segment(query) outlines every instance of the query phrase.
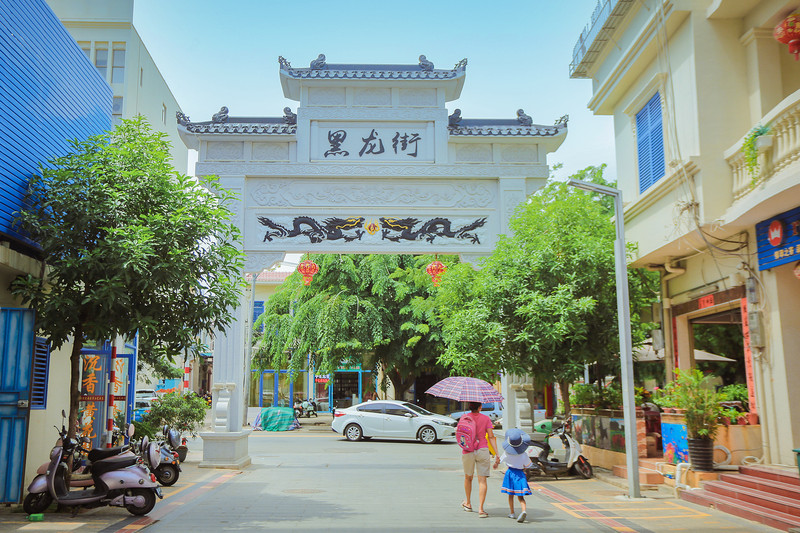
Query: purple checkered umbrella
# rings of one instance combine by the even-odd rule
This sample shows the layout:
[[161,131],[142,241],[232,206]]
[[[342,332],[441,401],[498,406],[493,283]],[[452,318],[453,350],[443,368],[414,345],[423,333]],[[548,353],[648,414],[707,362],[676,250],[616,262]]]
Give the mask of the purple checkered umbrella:
[[489,402],[502,401],[503,397],[493,388],[491,384],[483,380],[469,377],[449,377],[434,385],[425,392],[434,396],[465,402],[478,402],[485,403]]

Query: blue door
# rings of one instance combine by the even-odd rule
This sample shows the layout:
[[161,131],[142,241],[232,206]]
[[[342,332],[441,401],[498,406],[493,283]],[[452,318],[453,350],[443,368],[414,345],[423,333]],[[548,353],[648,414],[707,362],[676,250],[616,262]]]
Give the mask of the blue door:
[[0,503],[16,503],[21,500],[29,409],[31,369],[34,345],[34,312],[30,309],[0,309]]

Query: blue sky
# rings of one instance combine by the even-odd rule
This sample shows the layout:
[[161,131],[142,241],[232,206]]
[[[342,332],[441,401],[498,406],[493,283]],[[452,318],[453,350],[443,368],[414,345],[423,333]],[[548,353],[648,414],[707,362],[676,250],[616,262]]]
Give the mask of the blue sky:
[[234,0],[227,2],[203,0],[135,0],[134,24],[185,113],[194,121],[207,120],[225,104],[233,116],[281,116],[286,105],[296,108],[297,103],[284,98],[280,85],[277,59],[280,54],[294,65],[305,67],[322,52],[330,63],[370,63],[415,64],[422,53],[439,68],[450,68],[462,58],[468,58],[466,82],[460,99],[447,104],[449,109],[460,108],[464,118],[508,118],[522,107],[538,124],[551,124],[565,113],[570,116],[568,136],[561,148],[547,159],[549,164],[563,163],[565,168],[556,174],[563,177],[588,165],[607,163],[609,177],[615,177],[612,117],[594,116],[585,106],[591,96],[591,80],[570,80],[568,69],[576,39],[589,20],[597,0],[459,1],[315,1],[275,2],[267,0]]

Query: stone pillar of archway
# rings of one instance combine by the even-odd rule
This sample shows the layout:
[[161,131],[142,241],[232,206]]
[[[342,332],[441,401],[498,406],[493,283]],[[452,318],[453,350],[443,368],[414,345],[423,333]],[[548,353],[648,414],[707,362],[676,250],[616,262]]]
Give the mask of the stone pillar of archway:
[[[251,431],[242,424],[246,420],[247,408],[245,391],[249,383],[248,376],[250,366],[248,358],[249,351],[244,343],[249,337],[244,327],[250,324],[248,318],[252,304],[252,296],[245,291],[240,298],[239,304],[233,311],[233,320],[227,328],[216,333],[214,340],[214,384],[212,388],[212,431],[201,433],[203,441],[203,459],[199,466],[203,468],[242,468],[250,464],[247,438]],[[264,252],[262,253],[249,253],[246,258],[243,273],[249,273],[254,276],[282,261],[285,255],[283,252]]]

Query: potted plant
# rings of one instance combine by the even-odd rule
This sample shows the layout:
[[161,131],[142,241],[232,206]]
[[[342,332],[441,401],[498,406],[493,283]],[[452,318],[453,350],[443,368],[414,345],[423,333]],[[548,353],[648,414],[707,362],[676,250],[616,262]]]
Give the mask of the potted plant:
[[590,384],[576,384],[571,387],[570,401],[570,405],[580,408],[583,407],[592,407],[594,406],[597,394],[595,385]]
[[713,470],[713,447],[722,411],[722,407],[719,402],[719,396],[709,384],[710,376],[705,376],[698,368],[690,371],[676,371],[676,380],[673,394],[679,407],[685,409],[685,421],[687,429],[687,439],[690,461],[694,470]]
[[[205,419],[208,406],[204,399],[193,393],[184,394],[179,392],[165,394],[152,402],[151,411],[142,418],[145,423],[158,429],[166,425],[177,430],[182,434],[190,434],[194,436],[200,429]],[[181,463],[185,458],[188,448],[182,443],[177,450]]]

